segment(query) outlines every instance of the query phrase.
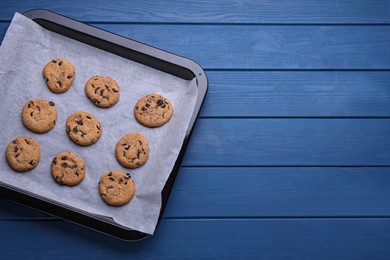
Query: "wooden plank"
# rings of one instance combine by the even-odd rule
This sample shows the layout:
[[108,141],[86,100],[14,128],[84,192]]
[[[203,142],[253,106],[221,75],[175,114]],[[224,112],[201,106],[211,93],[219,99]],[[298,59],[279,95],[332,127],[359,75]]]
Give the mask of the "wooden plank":
[[386,259],[390,253],[390,219],[264,219],[248,219],[206,220],[164,220],[155,235],[143,241],[135,243],[127,243],[72,224],[61,221],[0,221],[0,248],[3,258],[8,259],[30,258],[37,259],[43,258],[48,259],[68,258],[75,259],[114,259],[125,258],[180,259],[208,259],[212,258],[227,259],[364,259]]
[[[250,25],[175,25],[115,24],[96,24],[97,26],[107,30],[195,60],[207,69],[264,69],[283,70],[287,69],[298,70],[340,69],[344,70],[357,69],[390,69],[390,26],[272,26]],[[2,31],[9,25],[2,22]]]
[[207,75],[209,80],[209,90],[201,112],[201,117],[224,117],[229,116],[244,117],[286,117],[290,116],[297,117],[331,117],[367,117],[390,116],[390,84],[390,72],[386,71],[377,72],[367,71],[356,72],[352,71],[292,71],[208,71]]
[[183,165],[190,166],[350,166],[374,166],[378,165],[389,166],[390,158],[390,134],[390,119],[318,119],[314,118],[306,119],[199,119],[195,128],[194,133],[184,158]]
[[390,26],[296,26],[220,25],[147,25],[97,24],[97,26],[107,30],[195,60],[205,68],[216,69],[344,69],[390,69]]
[[[324,168],[317,167],[291,168],[269,167],[251,168],[191,168],[181,168],[169,200],[164,216],[166,218],[184,217],[188,218],[211,217],[330,217],[338,216],[347,217],[390,217],[390,190],[387,185],[390,181],[390,167],[376,168],[369,167],[361,168],[356,167]],[[48,215],[0,198],[0,220],[54,219]]]
[[87,21],[118,22],[166,22],[173,23],[177,22],[204,23],[389,23],[390,19],[388,15],[390,9],[387,1],[374,0],[370,1],[326,0],[317,0],[313,1],[303,0],[299,1],[285,0],[279,1],[267,0],[246,2],[229,0],[219,2],[202,0],[194,1],[133,1],[129,2],[124,0],[118,1],[108,7],[106,2],[101,0],[87,3],[75,0],[50,2],[46,1],[20,1],[2,0],[0,4],[0,20],[9,20],[15,12],[23,12],[30,9],[43,8],[60,13],[78,20]]

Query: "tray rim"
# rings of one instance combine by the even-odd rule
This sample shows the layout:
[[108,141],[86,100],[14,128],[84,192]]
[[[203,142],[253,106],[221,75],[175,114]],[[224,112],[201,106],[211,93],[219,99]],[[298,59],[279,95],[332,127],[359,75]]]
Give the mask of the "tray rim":
[[[119,35],[75,20],[57,13],[44,9],[32,9],[21,14],[38,23],[37,20],[43,20],[61,27],[64,27],[92,38],[100,39],[109,43],[123,47],[131,51],[139,53],[172,65],[180,67],[191,72],[197,83],[198,93],[197,99],[191,119],[180,151],[173,168],[162,191],[162,203],[157,225],[156,229],[161,221],[170,193],[177,175],[196,121],[208,90],[208,82],[206,74],[199,64],[189,59],[157,48]],[[13,201],[22,205],[39,210],[54,216],[117,238],[129,242],[133,242],[142,240],[150,236],[150,235],[115,224],[109,221],[72,207],[6,184],[0,183],[0,194]]]

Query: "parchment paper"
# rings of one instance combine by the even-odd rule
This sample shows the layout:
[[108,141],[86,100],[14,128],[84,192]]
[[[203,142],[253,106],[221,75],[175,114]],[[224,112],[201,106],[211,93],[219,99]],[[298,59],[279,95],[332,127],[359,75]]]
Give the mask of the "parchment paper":
[[[33,137],[41,144],[41,160],[38,166],[31,171],[22,173],[14,172],[8,165],[4,155],[0,157],[0,181],[10,185],[94,214],[110,218],[120,225],[153,235],[157,222],[161,206],[161,192],[170,174],[184,139],[185,135],[195,103],[197,92],[194,81],[187,81],[128,60],[46,30],[28,18],[16,13],[0,48],[0,151],[4,154],[7,146],[14,138],[25,135]],[[130,173],[135,182],[136,192],[130,203],[121,207],[108,206],[101,199],[98,190],[98,180],[103,173],[114,168]],[[134,119],[133,110],[138,99],[149,93],[159,93],[169,99],[173,105],[174,115],[168,123],[159,128],[148,128],[141,125]],[[47,134],[35,134],[24,127],[21,120],[21,111],[27,100],[35,98],[51,100],[56,104],[58,116],[57,125]],[[115,147],[118,140],[127,132],[139,132],[146,136],[149,141],[150,153],[147,163],[139,169],[130,170],[122,167],[115,159]],[[77,111],[89,111],[103,124],[103,133],[101,138],[96,144],[86,147],[77,146],[66,136],[65,125],[68,116]],[[74,187],[62,186],[54,182],[50,172],[51,162],[55,155],[63,151],[76,152],[86,163],[86,177],[82,183]],[[84,90],[85,84],[92,75],[102,75],[109,76],[117,81],[121,91],[119,103],[108,109],[95,107],[86,96]],[[48,89],[42,76],[42,70],[46,63],[57,57],[62,57],[72,62],[76,71],[75,81],[65,94],[54,94]]]

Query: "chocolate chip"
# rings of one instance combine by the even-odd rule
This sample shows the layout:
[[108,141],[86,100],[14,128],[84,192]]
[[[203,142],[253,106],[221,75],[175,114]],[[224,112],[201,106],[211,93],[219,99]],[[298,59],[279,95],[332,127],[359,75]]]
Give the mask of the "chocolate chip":
[[104,90],[101,90],[100,92],[100,96],[103,96]]
[[26,139],[24,139],[27,144],[30,145],[30,141]]
[[126,177],[124,178],[129,178],[127,179],[131,178],[131,175],[128,173],[126,173]]
[[113,88],[112,87],[112,92],[117,93],[119,91],[117,89]]
[[75,127],[71,130],[75,133],[77,133],[78,132],[77,127]]
[[91,117],[90,116],[86,116],[87,119],[91,119]]
[[163,100],[158,100],[157,102],[157,106],[162,106],[164,104]]
[[56,120],[54,120],[53,122],[54,126],[56,124]]
[[57,81],[57,83],[61,88],[62,84],[61,81]]
[[64,168],[68,168],[70,166],[65,162],[60,165]]
[[62,61],[61,60],[58,64],[60,67],[62,65]]
[[150,96],[153,98],[155,98],[155,96]]
[[78,171],[77,173],[76,171],[75,174],[78,178],[79,174]]
[[119,180],[119,184],[120,184],[124,181],[123,180],[121,177]]
[[61,156],[61,160],[67,160],[69,158],[67,156],[63,156],[62,158]]
[[56,60],[52,60],[53,63],[57,63],[57,61]]
[[142,107],[141,109],[142,111],[146,111],[148,109],[146,107]]
[[96,127],[100,132],[101,129],[99,125],[96,125]]
[[51,101],[49,101],[49,105],[51,106],[55,106],[55,103]]
[[52,162],[52,164],[56,165],[57,163],[57,158],[54,158]]
[[108,176],[112,176],[112,172],[110,171],[108,175]]
[[33,116],[33,112],[31,112],[30,114],[31,118]]
[[127,150],[131,147],[130,143],[127,147],[124,147],[125,150]]
[[137,140],[141,146],[143,145],[142,141],[138,140]]
[[115,181],[115,179],[113,177],[109,177],[109,178],[111,181]]
[[17,144],[17,140],[13,140],[12,142],[13,144]]
[[149,105],[151,104],[147,103],[144,105],[148,108],[151,106]]
[[14,153],[16,153],[19,149],[16,145],[14,148]]
[[32,160],[28,163],[31,165],[35,165],[36,163],[36,161],[34,160]]
[[109,92],[109,86],[107,85],[105,85],[105,87]]
[[138,151],[137,154],[137,159],[141,159],[140,158],[141,151]]
[[166,107],[164,103],[161,107],[161,108],[165,108]]
[[47,82],[49,82],[49,78],[47,76],[46,81]]
[[138,106],[136,106],[135,109],[138,110]]
[[72,75],[69,75],[68,74],[67,79],[71,79],[72,77]]
[[83,125],[83,124],[82,120],[79,120],[75,122],[79,125]]

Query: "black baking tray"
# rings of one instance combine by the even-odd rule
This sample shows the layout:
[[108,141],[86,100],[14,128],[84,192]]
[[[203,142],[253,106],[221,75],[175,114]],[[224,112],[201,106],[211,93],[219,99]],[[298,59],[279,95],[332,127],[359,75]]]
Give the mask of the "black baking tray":
[[[191,60],[156,48],[97,28],[74,20],[50,11],[41,9],[26,11],[23,15],[31,19],[48,30],[103,50],[167,73],[186,80],[196,79],[198,94],[195,106],[183,144],[172,171],[162,191],[162,205],[158,222],[160,222],[176,177],[178,173],[183,157],[207,91],[208,85],[206,74],[198,64]],[[89,214],[79,209],[70,207],[7,185],[0,185],[0,194],[7,198],[16,202],[45,212],[55,216],[81,225],[121,239],[127,241],[137,241],[146,238],[148,234],[133,230],[114,223],[108,219],[106,219]]]

